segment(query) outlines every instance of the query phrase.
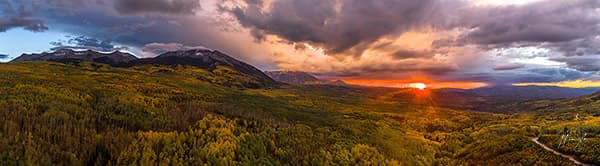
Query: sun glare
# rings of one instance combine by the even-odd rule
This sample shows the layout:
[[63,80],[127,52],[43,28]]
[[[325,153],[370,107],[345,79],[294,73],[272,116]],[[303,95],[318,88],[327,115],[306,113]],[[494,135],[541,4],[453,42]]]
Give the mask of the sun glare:
[[427,88],[427,85],[423,83],[413,83],[409,84],[409,87],[414,88],[421,90],[425,90],[423,89]]

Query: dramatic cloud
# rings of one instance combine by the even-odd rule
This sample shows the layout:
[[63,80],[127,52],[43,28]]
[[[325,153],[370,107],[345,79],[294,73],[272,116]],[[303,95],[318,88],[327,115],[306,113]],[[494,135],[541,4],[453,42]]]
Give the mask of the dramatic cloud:
[[[296,42],[306,42],[324,46],[329,53],[338,53],[346,51],[363,43],[373,42],[387,35],[399,34],[412,28],[426,26],[428,21],[437,21],[443,10],[439,8],[444,5],[453,6],[452,4],[445,4],[437,0],[423,0],[419,1],[403,0],[384,0],[374,1],[352,0],[305,0],[301,1],[289,0],[278,0],[269,4],[262,1],[249,1],[246,8],[235,8],[231,11],[244,27],[250,28],[256,38],[263,39],[265,35],[276,35],[289,41]],[[357,48],[359,52],[365,49]]]
[[116,11],[122,14],[137,14],[152,13],[175,14],[184,14],[186,15],[194,13],[201,8],[200,1],[198,0],[114,0],[114,7]]
[[572,40],[570,41],[555,43],[546,43],[542,45],[542,46],[550,48],[556,51],[561,53],[565,56],[573,56],[596,55],[600,55],[600,41],[600,36],[596,35],[594,37],[592,33],[591,36],[585,38]]
[[31,18],[31,14],[26,10],[24,6],[14,4],[7,0],[0,0],[0,33],[5,32],[10,29],[14,28],[18,28],[20,27],[32,31],[37,32],[41,32],[47,30],[48,28],[43,22],[43,21],[39,19]]
[[100,48],[104,50],[110,50],[114,48],[115,46],[111,44],[111,41],[104,40],[100,40],[83,36],[80,36],[69,40],[70,45],[71,44],[75,44],[81,46],[87,46],[96,47]]
[[560,62],[565,62],[570,68],[586,72],[596,72],[600,71],[600,58],[596,57],[573,57],[569,58],[558,58],[552,59],[552,60]]
[[[569,54],[574,53],[568,49],[574,45],[570,42],[574,40],[586,41],[590,38],[594,38],[600,34],[600,27],[597,26],[600,22],[600,13],[597,12],[600,7],[600,1],[594,0],[561,0],[551,2],[545,1],[541,1],[519,6],[494,6],[473,8],[466,10],[456,19],[451,20],[448,28],[456,27],[469,28],[469,31],[453,39],[443,39],[436,42],[437,45],[461,45],[468,44],[491,45],[495,47],[501,47],[519,45],[538,45],[545,44],[560,48],[559,50]],[[580,41],[576,44],[583,44]],[[561,45],[566,43],[566,47]]]
[[49,28],[45,26],[41,20],[22,17],[4,18],[0,16],[0,32],[4,32],[10,29],[20,27],[24,28],[24,29],[36,32],[40,32],[48,29]]
[[[328,60],[329,74],[357,75],[371,73],[377,73],[396,72],[419,71],[427,73],[450,73],[460,71],[481,71],[482,68],[474,66],[484,61],[498,58],[490,57],[475,61],[461,56],[474,57],[464,53],[487,56],[486,52],[496,48],[502,51],[510,51],[501,48],[511,48],[530,47],[530,52],[523,51],[502,59],[509,61],[522,61],[538,65],[553,64],[537,60],[537,49],[555,51],[568,56],[577,55],[587,55],[598,53],[595,42],[599,31],[600,15],[595,12],[600,6],[598,1],[591,0],[558,1],[551,3],[540,1],[522,5],[476,6],[464,1],[449,1],[437,0],[415,1],[393,0],[375,1],[333,0],[319,2],[320,7],[310,7],[317,2],[305,1],[276,0],[274,1],[246,1],[244,5],[229,10],[243,26],[250,29],[252,35],[259,41],[264,41],[271,35],[293,43],[308,43],[316,47],[324,47],[324,54],[336,57],[337,61]],[[412,42],[429,43],[429,47],[413,46],[405,44],[397,44],[398,40],[416,40],[420,38],[404,34],[409,32],[424,33],[438,33],[439,35],[430,40],[420,40]],[[306,60],[295,62],[288,59],[280,61],[288,63],[278,65],[284,68],[318,68],[323,64],[314,64]],[[525,65],[517,63],[494,64],[493,71],[503,71],[524,68]],[[527,77],[553,79],[558,77],[531,72],[513,74]],[[374,56],[379,57],[376,63],[361,62]],[[502,78],[490,76],[491,79],[508,80],[517,80],[513,78]],[[385,38],[396,38],[397,40],[381,42]],[[334,67],[336,63],[343,63],[346,67]],[[353,64],[345,64],[346,59],[352,59]],[[465,47],[469,45],[476,45],[477,49]],[[378,54],[384,54],[392,58],[384,57]],[[343,56],[350,56],[359,58],[348,58]],[[299,63],[308,63],[305,65],[296,65]]]
[[[470,20],[465,20],[467,27],[470,23],[475,28],[465,36],[465,40],[473,43],[482,44],[503,44],[519,42],[561,42],[586,37],[592,34],[596,34],[600,31],[597,25],[600,20],[600,15],[596,14],[596,9],[600,6],[600,2],[595,0],[573,0],[571,1],[559,1],[551,3],[541,2],[531,4],[517,7],[512,6],[504,7],[498,7],[486,9],[473,10],[473,16],[464,16]],[[469,18],[474,17],[475,19]]]
[[68,41],[64,41],[52,42],[51,44],[57,47],[51,49],[53,50],[64,49],[87,49],[99,51],[109,52],[111,51],[123,49],[123,47],[115,47],[115,45],[113,45],[111,41],[107,40],[101,40],[84,36],[79,36],[69,39]]
[[[464,1],[454,1],[450,2],[439,0],[409,1],[403,0],[365,1],[352,0],[328,1],[313,2],[309,1],[277,0],[269,4],[262,1],[247,1],[248,5],[244,8],[236,8],[231,11],[243,26],[250,28],[255,36],[259,39],[263,39],[265,35],[276,35],[292,42],[309,42],[323,45],[329,51],[335,53],[346,51],[354,47],[360,52],[365,48],[356,48],[363,43],[373,42],[385,36],[400,34],[411,29],[427,27],[451,29],[471,29],[465,33],[450,41],[460,44],[502,45],[520,43],[566,42],[576,39],[588,38],[592,34],[597,35],[600,31],[598,24],[600,20],[600,15],[596,11],[600,6],[600,1],[590,0],[558,1],[550,3],[542,1],[520,6],[488,6],[482,7],[470,5]],[[322,4],[317,7],[312,7],[317,3]],[[444,42],[449,40],[440,40],[436,43]]]

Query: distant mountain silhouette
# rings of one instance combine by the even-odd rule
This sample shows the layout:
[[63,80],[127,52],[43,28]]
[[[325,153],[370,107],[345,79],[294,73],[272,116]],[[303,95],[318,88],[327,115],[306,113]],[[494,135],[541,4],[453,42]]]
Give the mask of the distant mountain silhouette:
[[[573,119],[575,115],[580,113],[585,114],[596,116],[600,116],[600,110],[596,108],[600,108],[600,91],[592,94],[581,96],[573,98],[563,99],[547,99],[531,100],[518,102],[514,102],[503,105],[496,106],[500,109],[505,110],[509,110],[530,111],[541,112],[550,115],[554,114],[555,116],[551,118],[560,119]],[[563,116],[565,115],[571,115],[569,116]]]
[[85,61],[91,62],[108,64],[115,67],[130,67],[138,65],[154,64],[155,65],[185,65],[199,67],[211,71],[215,70],[218,66],[227,67],[258,81],[260,83],[256,84],[248,85],[248,87],[253,88],[278,84],[277,82],[258,69],[253,66],[238,60],[216,50],[198,49],[175,51],[165,53],[153,58],[144,58],[140,59],[130,54],[117,51],[112,53],[102,53],[89,50],[87,51],[76,51],[68,49],[62,49],[51,53],[31,54],[24,54],[10,62],[37,61],[50,61],[64,63],[77,63]]
[[[492,86],[483,88],[469,89],[457,89],[451,88],[431,90],[427,100],[438,106],[456,109],[484,111],[486,112],[509,113],[529,110],[529,107],[534,108],[537,100],[558,100],[562,99],[568,101],[574,101],[566,99],[577,97],[574,99],[585,98],[594,101],[593,99],[600,100],[600,92],[596,93],[600,88],[569,88],[559,87],[537,86]],[[391,99],[397,101],[413,102],[421,100],[413,100],[418,97],[419,93],[414,93],[412,89],[401,89],[394,94]],[[514,109],[517,107],[521,109]],[[576,101],[581,102],[581,100]]]
[[570,88],[551,86],[491,86],[489,87],[485,87],[469,90],[468,91],[480,96],[489,97],[508,98],[524,100],[539,99],[559,99],[570,98],[587,95],[594,93],[600,89],[600,88]]

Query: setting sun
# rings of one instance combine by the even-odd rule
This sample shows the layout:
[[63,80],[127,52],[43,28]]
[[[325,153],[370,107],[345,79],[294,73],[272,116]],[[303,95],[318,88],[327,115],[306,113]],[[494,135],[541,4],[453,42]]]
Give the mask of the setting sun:
[[409,87],[414,88],[421,90],[423,90],[428,87],[427,86],[425,83],[411,83],[410,85],[409,83]]

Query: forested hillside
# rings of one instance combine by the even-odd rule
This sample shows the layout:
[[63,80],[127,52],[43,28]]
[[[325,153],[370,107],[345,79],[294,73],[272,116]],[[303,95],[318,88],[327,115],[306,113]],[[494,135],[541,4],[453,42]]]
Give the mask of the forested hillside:
[[0,65],[0,112],[0,165],[51,165],[119,165],[123,164],[144,165],[229,165],[233,164],[256,165],[447,165],[507,163],[527,165],[569,165],[569,161],[544,150],[528,140],[543,130],[531,114],[493,114],[449,109],[436,106],[425,91],[416,91],[412,102],[390,99],[390,89],[367,88],[326,85],[285,85],[259,89],[247,89],[239,83],[246,80],[246,76],[230,68],[218,66],[212,71],[197,67],[177,65],[141,65],[128,68],[121,68],[95,63],[64,64],[51,62],[21,62]]
[[563,153],[575,156],[579,159],[588,163],[600,164],[600,92],[594,94],[570,99],[558,100],[542,100],[522,102],[515,103],[511,105],[504,105],[505,109],[513,109],[531,113],[536,121],[542,128],[539,134],[540,142],[544,143],[554,149]]

